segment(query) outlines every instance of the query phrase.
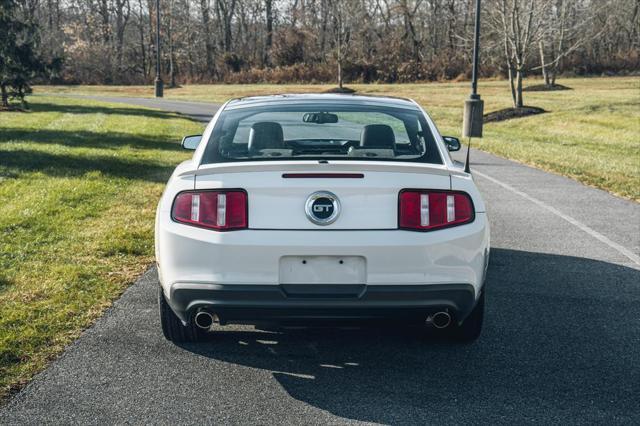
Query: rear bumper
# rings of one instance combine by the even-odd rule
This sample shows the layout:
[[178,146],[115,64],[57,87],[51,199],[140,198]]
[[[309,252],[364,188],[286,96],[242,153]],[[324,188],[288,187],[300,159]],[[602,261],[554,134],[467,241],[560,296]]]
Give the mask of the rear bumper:
[[473,285],[477,293],[482,285],[489,252],[489,229],[485,213],[477,213],[474,222],[461,226],[429,232],[416,232],[401,230],[364,230],[358,231],[336,230],[245,230],[229,232],[216,232],[176,223],[169,220],[158,221],[156,232],[156,258],[158,263],[161,283],[169,299],[171,286],[182,283],[237,285],[263,285],[274,286],[293,281],[286,279],[280,267],[282,258],[289,256],[313,257],[328,256],[346,256],[363,258],[365,263],[360,281],[341,281],[339,277],[330,280],[325,276],[312,277],[299,284],[339,284],[357,282],[374,286],[397,285],[431,285],[463,283]]
[[189,283],[177,283],[171,286],[168,301],[175,313],[186,323],[190,322],[197,310],[204,309],[216,314],[222,322],[252,322],[266,320],[354,320],[387,319],[412,322],[424,322],[427,316],[435,312],[445,310],[449,311],[457,321],[463,320],[471,311],[475,305],[477,298],[476,289],[469,284],[391,285],[311,285],[307,284],[293,285],[232,285]]

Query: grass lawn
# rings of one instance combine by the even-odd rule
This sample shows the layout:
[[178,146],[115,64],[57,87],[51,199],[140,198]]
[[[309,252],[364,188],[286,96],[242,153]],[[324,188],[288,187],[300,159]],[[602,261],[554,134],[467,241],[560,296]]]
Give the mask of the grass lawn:
[[82,100],[35,97],[30,100],[32,112],[0,112],[0,341],[0,398],[22,385],[98,317],[122,291],[153,262],[153,221],[156,205],[165,183],[176,164],[189,156],[177,143],[183,135],[200,132],[202,125],[172,114],[116,104],[112,110],[105,104]]
[[[474,146],[489,152],[574,178],[586,184],[605,189],[618,195],[640,201],[640,78],[636,77],[619,78],[582,78],[562,79],[558,82],[574,90],[547,92],[525,92],[525,104],[544,108],[549,113],[485,125],[485,138],[473,142]],[[444,134],[455,136],[460,134],[463,102],[470,92],[469,83],[430,83],[426,84],[364,85],[348,85],[361,93],[410,97],[422,104],[432,116]],[[319,92],[327,90],[332,85],[190,85],[165,91],[165,98],[217,102],[222,102],[232,97],[279,93]],[[53,86],[35,88],[36,93],[106,94],[112,96],[153,96],[153,88],[149,86]],[[485,113],[511,106],[507,81],[481,81],[478,88],[485,102]],[[539,84],[540,80],[531,80],[528,84]]]

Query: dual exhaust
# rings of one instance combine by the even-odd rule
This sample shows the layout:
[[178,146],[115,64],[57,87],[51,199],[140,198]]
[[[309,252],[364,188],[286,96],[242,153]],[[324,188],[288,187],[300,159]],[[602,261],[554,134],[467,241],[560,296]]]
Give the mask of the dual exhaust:
[[438,329],[442,329],[447,327],[451,324],[452,318],[448,312],[444,311],[441,311],[427,317],[426,321],[427,325],[431,325]]
[[209,330],[215,323],[219,323],[219,319],[216,315],[204,310],[202,310],[197,312],[194,318],[194,321],[197,327],[204,330]]
[[[220,322],[218,316],[205,310],[202,310],[197,312],[194,318],[194,321],[197,327],[204,330],[209,330],[214,324]],[[427,317],[426,321],[427,325],[431,325],[438,329],[442,329],[447,327],[451,324],[452,318],[448,312],[444,311],[439,311]]]

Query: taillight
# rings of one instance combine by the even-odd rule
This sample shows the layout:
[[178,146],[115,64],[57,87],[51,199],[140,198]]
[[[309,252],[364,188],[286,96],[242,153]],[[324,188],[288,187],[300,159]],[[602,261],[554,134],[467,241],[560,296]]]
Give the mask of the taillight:
[[206,191],[192,191],[179,193],[174,200],[172,211],[172,219],[178,222],[216,230],[230,230],[247,228],[248,223],[247,216],[247,193],[242,190],[210,190]]
[[472,201],[469,195],[463,192],[434,190],[402,190],[399,195],[399,228],[415,230],[430,230],[460,225],[474,221],[474,209]]

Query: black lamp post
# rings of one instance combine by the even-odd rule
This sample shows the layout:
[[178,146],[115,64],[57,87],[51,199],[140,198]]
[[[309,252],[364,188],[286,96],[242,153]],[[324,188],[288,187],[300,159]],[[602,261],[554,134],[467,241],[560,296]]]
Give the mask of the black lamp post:
[[[463,121],[463,137],[482,137],[483,113],[483,102],[480,96],[477,92],[478,64],[480,31],[480,16],[481,0],[476,0],[474,41],[473,61],[472,76],[472,92],[469,97],[465,102]],[[469,173],[469,153],[470,141],[467,153],[465,171]]]
[[160,60],[161,56],[160,49],[160,0],[156,0],[156,66],[155,89],[155,97],[159,98],[163,98],[163,82],[161,78],[161,69]]
[[477,79],[479,51],[480,25],[480,6],[481,0],[476,0],[475,20],[474,37],[473,63],[472,74],[472,92],[471,97],[475,99],[480,99],[480,95],[477,94]]

